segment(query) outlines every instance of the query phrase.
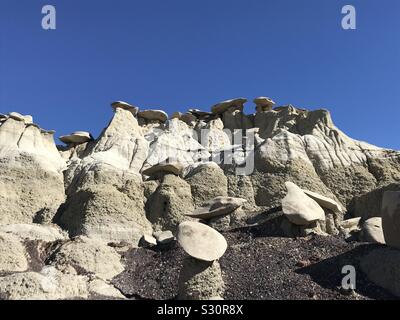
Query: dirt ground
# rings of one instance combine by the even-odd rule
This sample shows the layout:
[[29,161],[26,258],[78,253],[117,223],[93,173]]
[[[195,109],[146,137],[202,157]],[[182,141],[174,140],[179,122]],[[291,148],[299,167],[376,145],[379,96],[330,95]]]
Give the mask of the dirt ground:
[[[225,254],[220,260],[226,290],[224,296],[226,300],[247,299],[255,300],[266,299],[294,299],[298,300],[309,299],[361,300],[368,299],[395,299],[392,295],[369,282],[359,268],[359,259],[378,245],[371,244],[349,243],[338,237],[312,235],[305,238],[289,238],[270,236],[269,231],[261,227],[239,229],[224,233],[228,243],[228,249]],[[113,279],[113,283],[123,294],[132,299],[162,299],[171,300],[176,299],[178,291],[178,278],[183,259],[185,254],[176,243],[168,247],[155,250],[141,248],[137,249],[132,249],[123,254],[126,270]],[[355,291],[345,291],[340,289],[342,279],[345,275],[341,272],[344,265],[352,265],[356,268],[357,284]]]

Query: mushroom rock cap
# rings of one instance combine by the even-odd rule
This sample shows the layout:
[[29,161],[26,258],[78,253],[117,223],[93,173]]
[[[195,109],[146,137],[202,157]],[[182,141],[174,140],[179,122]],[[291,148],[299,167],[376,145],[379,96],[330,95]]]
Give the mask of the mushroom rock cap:
[[41,133],[44,134],[54,134],[55,132],[55,130],[49,130],[41,129]]
[[303,192],[308,196],[317,202],[321,207],[329,209],[337,213],[344,213],[345,209],[338,203],[334,200],[319,194],[318,193],[303,189]]
[[138,112],[138,116],[147,120],[154,120],[162,122],[166,122],[168,119],[168,114],[161,110],[144,110]]
[[111,105],[113,109],[120,108],[126,110],[131,111],[134,116],[138,113],[139,108],[128,103],[123,101],[118,101],[111,103]]
[[257,106],[266,107],[271,107],[271,109],[274,104],[275,106],[275,103],[271,98],[267,97],[258,97],[253,100],[253,101]]
[[179,224],[177,238],[179,243],[187,254],[194,258],[204,261],[208,261],[210,262],[218,259],[223,256],[227,248],[227,243],[224,237],[219,232],[208,226],[198,222],[186,221]]
[[171,119],[175,119],[175,118],[180,120],[186,123],[187,124],[191,124],[191,123],[196,121],[198,119],[193,114],[189,113],[174,112],[172,116],[171,115]]
[[203,203],[200,207],[196,208],[194,212],[186,215],[195,218],[205,219],[209,219],[220,216],[229,214],[233,212],[237,209],[241,207],[247,200],[240,198],[226,197],[217,197],[213,199]]
[[288,191],[287,195],[282,199],[282,210],[285,215],[293,224],[300,225],[308,225],[312,222],[319,220],[325,221],[325,213],[318,203],[304,193],[303,190],[293,183],[291,182],[285,182],[285,185]]
[[67,144],[79,144],[87,142],[93,140],[93,139],[90,133],[89,132],[81,131],[76,131],[69,135],[61,136],[59,138],[61,141]]
[[157,164],[151,167],[147,168],[142,171],[142,174],[148,176],[152,176],[159,172],[170,173],[177,175],[181,175],[184,169],[184,167],[181,163],[177,162],[172,162],[174,163]]
[[18,121],[22,121],[27,124],[29,124],[33,123],[33,119],[32,116],[28,115],[23,115],[17,112],[12,112],[8,114],[9,117],[13,119]]
[[212,113],[199,110],[200,109],[190,109],[189,108],[188,113],[191,114],[197,118],[197,119],[202,120],[206,120],[213,117],[214,115]]
[[247,102],[247,99],[243,98],[235,98],[237,99],[232,99],[221,102],[213,106],[211,110],[213,114],[219,114],[223,113],[228,110],[228,109],[233,107],[238,109],[241,110],[243,109],[243,105]]

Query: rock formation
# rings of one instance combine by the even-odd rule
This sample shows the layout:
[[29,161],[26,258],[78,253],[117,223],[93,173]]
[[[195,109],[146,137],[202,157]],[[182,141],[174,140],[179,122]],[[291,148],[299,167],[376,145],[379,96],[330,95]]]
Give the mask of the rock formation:
[[[66,145],[55,146],[54,131],[41,129],[31,117],[14,112],[0,115],[0,297],[10,299],[67,299],[100,296],[125,298],[113,285],[115,279],[130,274],[129,253],[146,256],[142,263],[152,263],[158,254],[178,257],[175,236],[189,257],[185,256],[180,281],[176,280],[176,295],[186,299],[205,299],[229,297],[231,293],[223,288],[231,285],[224,274],[238,268],[231,259],[241,252],[242,242],[227,250],[227,240],[256,242],[276,236],[284,243],[288,238],[315,239],[320,247],[332,242],[337,251],[348,249],[357,241],[385,244],[395,251],[400,248],[399,228],[400,152],[381,148],[350,138],[334,125],[329,112],[324,109],[311,111],[289,105],[276,107],[271,97],[254,98],[256,109],[254,114],[244,114],[245,98],[230,99],[214,105],[209,112],[193,108],[185,112],[173,113],[170,119],[163,110],[143,110],[126,102],[118,101],[112,103],[113,118],[96,139],[87,131],[78,131],[59,137]],[[367,275],[378,285],[389,287],[374,274],[368,271]],[[398,290],[391,287],[390,291],[398,294]]]

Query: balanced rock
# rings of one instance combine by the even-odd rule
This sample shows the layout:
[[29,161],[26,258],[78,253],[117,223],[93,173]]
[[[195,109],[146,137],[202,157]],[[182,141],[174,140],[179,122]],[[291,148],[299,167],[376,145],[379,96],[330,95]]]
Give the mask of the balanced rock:
[[182,174],[184,167],[181,163],[177,162],[169,162],[167,159],[166,163],[160,163],[148,168],[143,170],[141,174],[148,176],[155,176],[155,175],[160,173],[169,174],[173,174],[178,176]]
[[213,113],[208,112],[199,110],[200,109],[189,109],[188,112],[189,113],[196,117],[196,119],[201,120],[209,120],[209,119],[214,117]]
[[258,97],[253,100],[253,101],[256,105],[256,111],[258,112],[262,112],[271,111],[275,103],[273,100],[267,97]]
[[227,197],[217,197],[215,198],[203,203],[200,207],[196,208],[193,213],[185,214],[193,218],[198,218],[206,220],[220,216],[226,215],[231,213],[242,206],[247,200],[241,198]]
[[382,228],[382,218],[380,217],[373,217],[363,222],[361,229],[360,236],[360,240],[365,242],[376,243],[385,244],[385,240]]
[[139,108],[128,103],[123,101],[118,101],[111,103],[111,105],[114,110],[117,108],[119,108],[130,111],[134,116],[138,113]]
[[138,117],[145,119],[149,121],[158,121],[162,123],[166,122],[168,119],[168,114],[161,110],[144,110],[138,112]]
[[213,261],[218,259],[223,256],[227,248],[227,243],[224,237],[220,233],[208,226],[198,222],[186,221],[179,224],[177,238],[180,244],[187,254],[194,258],[205,261]]
[[396,191],[387,191],[383,193],[382,206],[382,210],[381,214],[382,218],[382,224],[385,241],[387,245],[400,249],[400,192]]
[[7,115],[11,118],[15,120],[24,122],[26,124],[31,124],[33,123],[33,119],[32,116],[28,115],[23,115],[17,112],[11,112]]
[[176,118],[184,122],[189,125],[192,125],[197,120],[196,116],[190,113],[186,113],[176,112],[171,116],[171,119],[175,119]]
[[291,182],[286,182],[285,185],[288,191],[287,195],[282,200],[282,208],[283,212],[288,219],[293,223],[297,225],[308,225],[313,222],[318,220],[325,221],[325,215],[324,210],[320,207],[318,203],[306,195],[298,186]]
[[247,99],[243,98],[235,98],[237,99],[232,99],[220,102],[220,103],[214,105],[211,109],[212,113],[215,114],[221,114],[228,110],[229,109],[233,108],[233,109],[242,111],[243,110],[243,106],[247,101]]
[[70,134],[71,135],[60,136],[59,139],[63,142],[69,145],[70,144],[80,144],[88,142],[92,140],[94,140],[93,139],[92,135],[88,132],[82,131],[77,131]]
[[343,213],[346,211],[345,210],[341,204],[340,204],[334,200],[319,194],[318,193],[303,189],[303,192],[308,196],[314,200],[323,208],[329,209],[330,210],[336,213]]

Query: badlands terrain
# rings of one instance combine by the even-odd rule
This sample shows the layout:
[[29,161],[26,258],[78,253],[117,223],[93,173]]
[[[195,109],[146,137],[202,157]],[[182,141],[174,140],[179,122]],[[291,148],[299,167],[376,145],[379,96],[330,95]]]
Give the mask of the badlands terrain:
[[228,100],[212,106],[210,112],[193,109],[168,115],[164,111],[142,109],[121,101],[114,102],[109,110],[111,120],[98,138],[85,131],[76,131],[59,137],[64,145],[56,145],[53,131],[42,129],[31,116],[11,112],[0,116],[0,299],[184,299],[188,300],[255,299],[397,299],[400,294],[400,152],[381,148],[350,138],[333,124],[330,113],[323,109],[311,111],[291,106],[277,106],[267,96],[254,99],[254,114],[243,113],[244,98]]

